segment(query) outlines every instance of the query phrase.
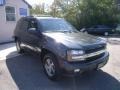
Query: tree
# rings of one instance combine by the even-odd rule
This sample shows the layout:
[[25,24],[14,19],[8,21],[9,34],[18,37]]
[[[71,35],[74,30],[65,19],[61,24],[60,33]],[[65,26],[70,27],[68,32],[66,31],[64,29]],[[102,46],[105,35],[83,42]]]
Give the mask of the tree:
[[45,7],[44,2],[43,4],[35,5],[30,11],[31,15],[38,15],[45,14]]
[[109,24],[116,23],[117,21],[117,15],[119,14],[115,3],[114,1],[116,0],[83,0],[82,3],[81,5],[80,3],[80,6],[81,14],[79,14],[80,24],[83,26],[90,26],[96,24]]
[[52,14],[54,16],[58,16],[62,17],[66,19],[78,28],[87,27],[88,27],[95,24],[109,24],[116,23],[118,22],[118,18],[117,18],[120,14],[118,11],[117,6],[115,3],[115,0],[55,0],[52,6],[55,6],[55,8],[50,10],[52,11],[50,12],[54,13],[54,15]]

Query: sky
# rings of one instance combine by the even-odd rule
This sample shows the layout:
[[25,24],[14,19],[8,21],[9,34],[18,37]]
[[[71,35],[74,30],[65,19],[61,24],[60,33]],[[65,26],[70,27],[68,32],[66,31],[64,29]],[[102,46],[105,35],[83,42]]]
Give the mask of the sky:
[[25,0],[31,5],[32,5],[44,3],[47,5],[51,5],[54,0]]

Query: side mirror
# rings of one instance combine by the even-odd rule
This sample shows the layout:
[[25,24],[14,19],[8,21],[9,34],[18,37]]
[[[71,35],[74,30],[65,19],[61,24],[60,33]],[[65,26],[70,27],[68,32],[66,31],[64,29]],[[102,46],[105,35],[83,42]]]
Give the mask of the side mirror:
[[29,28],[28,31],[29,32],[33,34],[34,34],[38,31],[37,30],[36,28]]

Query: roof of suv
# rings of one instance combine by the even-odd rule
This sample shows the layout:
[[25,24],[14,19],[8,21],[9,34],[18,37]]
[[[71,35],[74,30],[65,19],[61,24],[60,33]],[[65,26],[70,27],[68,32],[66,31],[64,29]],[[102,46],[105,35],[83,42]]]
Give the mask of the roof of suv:
[[60,18],[48,16],[47,17],[45,16],[38,16],[36,17],[32,16],[28,16],[23,18],[28,18],[33,19],[31,18],[42,19],[62,19]]

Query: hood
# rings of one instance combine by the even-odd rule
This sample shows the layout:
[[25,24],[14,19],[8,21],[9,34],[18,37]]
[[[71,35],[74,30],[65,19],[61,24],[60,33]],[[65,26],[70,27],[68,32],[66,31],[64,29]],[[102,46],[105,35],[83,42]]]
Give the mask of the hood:
[[67,33],[56,33],[50,32],[48,33],[43,33],[44,35],[53,39],[58,43],[61,43],[70,48],[80,48],[86,46],[90,46],[95,45],[93,46],[100,44],[101,44],[102,39],[99,38],[91,35],[85,34],[80,32],[76,33],[75,32],[71,33],[73,32],[69,33],[65,32]]

